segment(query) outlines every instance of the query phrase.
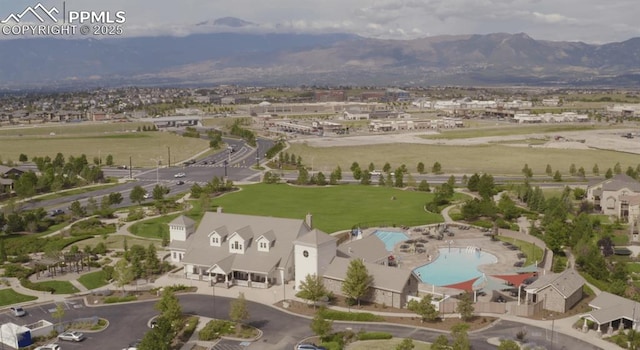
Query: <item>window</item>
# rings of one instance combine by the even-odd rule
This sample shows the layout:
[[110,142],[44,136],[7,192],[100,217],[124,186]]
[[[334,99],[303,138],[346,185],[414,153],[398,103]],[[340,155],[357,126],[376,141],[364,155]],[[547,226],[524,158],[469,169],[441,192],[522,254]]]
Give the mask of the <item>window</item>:
[[219,242],[219,238],[214,236],[214,237],[211,238],[211,242],[215,244],[218,244]]
[[172,255],[174,260],[175,258],[176,260],[177,256],[176,252],[171,253],[174,255]]
[[262,249],[266,249],[267,247],[267,243],[263,241],[261,242],[260,243],[260,248]]

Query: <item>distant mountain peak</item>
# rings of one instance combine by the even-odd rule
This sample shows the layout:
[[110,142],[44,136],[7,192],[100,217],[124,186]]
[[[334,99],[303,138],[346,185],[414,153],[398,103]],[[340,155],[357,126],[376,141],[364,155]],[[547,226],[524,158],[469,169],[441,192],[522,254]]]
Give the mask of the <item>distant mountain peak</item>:
[[256,24],[239,18],[233,17],[223,17],[213,20],[213,22],[207,21],[196,24],[200,26],[203,25],[224,26],[228,27],[237,28],[249,26],[253,26]]

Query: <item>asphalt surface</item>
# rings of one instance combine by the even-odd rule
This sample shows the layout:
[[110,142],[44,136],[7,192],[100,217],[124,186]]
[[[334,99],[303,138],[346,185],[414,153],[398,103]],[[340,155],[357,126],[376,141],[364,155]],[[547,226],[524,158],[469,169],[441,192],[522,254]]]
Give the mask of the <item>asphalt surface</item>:
[[[104,331],[92,333],[85,332],[87,339],[80,343],[64,342],[63,349],[88,349],[103,350],[122,349],[132,342],[143,337],[145,332],[149,330],[148,323],[151,318],[157,315],[154,305],[156,301],[149,301],[93,307],[86,307],[80,298],[64,302],[65,313],[63,321],[97,316],[109,320],[109,325]],[[311,320],[298,316],[283,312],[270,306],[247,301],[250,318],[248,323],[264,331],[263,337],[247,349],[293,349],[296,343],[305,338],[313,335],[309,325]],[[553,347],[551,347],[552,333],[548,330],[514,322],[502,320],[480,331],[471,333],[470,338],[474,350],[496,349],[486,340],[495,337],[512,338],[525,327],[528,343],[548,349],[600,349],[577,338],[572,338],[560,333],[553,333]],[[193,294],[179,296],[184,313],[214,318],[228,318],[229,306],[232,299]],[[432,342],[443,332],[388,324],[334,322],[334,330],[350,329],[356,332],[361,330],[389,332],[398,337],[407,337],[417,340]],[[0,323],[11,322],[22,325],[44,319],[56,323],[51,314],[56,308],[55,304],[47,304],[26,308],[28,314],[23,317],[15,317],[8,312],[0,314]],[[214,349],[242,349],[237,341],[223,341]]]

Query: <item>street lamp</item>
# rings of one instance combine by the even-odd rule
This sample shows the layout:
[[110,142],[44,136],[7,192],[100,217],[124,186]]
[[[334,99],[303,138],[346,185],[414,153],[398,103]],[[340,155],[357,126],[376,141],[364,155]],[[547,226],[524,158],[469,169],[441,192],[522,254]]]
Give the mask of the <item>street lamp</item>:
[[228,161],[226,160],[225,159],[223,163],[224,165],[224,175],[226,179],[227,176],[227,169]]
[[159,184],[159,167],[161,163],[162,159],[163,158],[152,158],[150,159],[156,162],[156,184]]
[[259,150],[259,145],[258,143],[256,150],[256,167],[258,170],[259,166],[260,155]]
[[453,244],[453,240],[449,240],[448,242],[448,246],[449,252],[450,254],[451,246],[452,242]]
[[554,330],[554,321],[553,314],[551,314],[550,317],[552,317],[552,321],[551,336],[551,342],[550,349],[553,350],[553,346]]

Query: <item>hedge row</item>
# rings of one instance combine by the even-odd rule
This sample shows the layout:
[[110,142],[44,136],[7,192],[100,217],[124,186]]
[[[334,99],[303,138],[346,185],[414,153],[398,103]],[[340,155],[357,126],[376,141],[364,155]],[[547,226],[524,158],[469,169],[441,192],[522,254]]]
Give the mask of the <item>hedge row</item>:
[[319,311],[324,319],[334,320],[349,321],[372,322],[384,321],[383,317],[370,313],[346,312],[328,309],[323,310]]

